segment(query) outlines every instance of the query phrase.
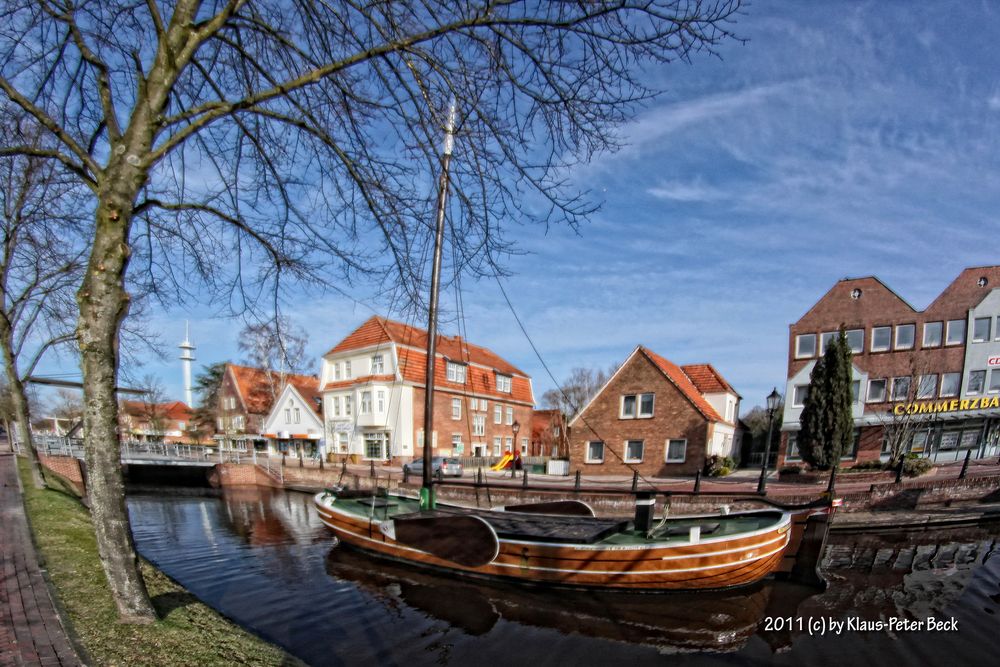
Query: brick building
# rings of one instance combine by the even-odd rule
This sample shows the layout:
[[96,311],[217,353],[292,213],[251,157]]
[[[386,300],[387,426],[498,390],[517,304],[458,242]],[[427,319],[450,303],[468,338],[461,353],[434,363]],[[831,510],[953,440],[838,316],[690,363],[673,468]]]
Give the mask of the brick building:
[[536,456],[563,457],[568,456],[568,446],[566,420],[560,409],[556,409],[534,410],[531,422],[531,438],[529,448],[525,453],[529,456]]
[[123,439],[137,440],[141,442],[199,444],[199,440],[196,434],[191,432],[192,411],[185,403],[178,401],[158,403],[130,400],[121,400],[119,406],[119,431]]
[[217,438],[225,448],[235,448],[244,451],[251,447],[261,451],[268,450],[268,441],[264,434],[264,423],[286,383],[295,386],[303,396],[315,396],[318,378],[313,376],[278,372],[227,363],[218,394],[217,419]]
[[[426,330],[380,317],[371,317],[323,356],[321,379],[328,451],[365,460],[407,462],[423,454],[423,410],[426,382]],[[470,343],[457,336],[438,336],[436,343],[434,428],[431,438],[434,455],[476,456],[498,456],[513,449],[528,449],[534,400],[530,377],[488,349]]]
[[778,465],[800,462],[796,436],[812,368],[840,327],[845,328],[853,353],[853,414],[856,428],[854,448],[843,458],[845,463],[889,459],[892,430],[906,437],[905,450],[942,462],[960,460],[971,450],[973,458],[997,455],[1000,419],[1000,285],[1000,266],[966,268],[924,311],[917,310],[876,277],[840,280],[798,321],[790,326],[786,396]]
[[739,447],[736,426],[740,397],[710,364],[679,366],[639,345],[629,357],[583,409],[570,421],[569,450],[571,468],[591,474],[630,474],[633,468],[646,476],[661,476],[693,473],[702,468],[708,455],[715,454],[733,456]]

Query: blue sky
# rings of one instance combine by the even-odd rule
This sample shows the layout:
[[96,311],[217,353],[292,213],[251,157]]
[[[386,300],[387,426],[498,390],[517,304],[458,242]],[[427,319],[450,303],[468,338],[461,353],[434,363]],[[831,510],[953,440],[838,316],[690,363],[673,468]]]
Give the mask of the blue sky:
[[[787,328],[840,278],[876,274],[917,308],[923,308],[966,266],[995,264],[1000,198],[1000,4],[962,2],[758,2],[747,8],[736,30],[748,43],[724,45],[719,58],[695,57],[691,64],[674,63],[650,74],[668,91],[621,131],[630,146],[573,171],[574,182],[603,199],[602,210],[577,234],[566,228],[514,228],[525,254],[511,259],[506,287],[539,350],[559,380],[574,366],[606,367],[622,360],[640,342],[677,363],[712,362],[744,397],[744,410],[762,401],[773,385],[782,388],[786,370]],[[235,333],[242,324],[217,318],[199,303],[151,314],[150,323],[168,345],[168,362],[150,361],[137,372],[159,375],[172,397],[184,398],[176,347],[190,318],[198,366],[238,357]],[[463,280],[464,322],[471,341],[490,347],[533,376],[537,398],[552,385],[492,281]],[[285,303],[288,315],[308,332],[317,371],[321,354],[382,306],[332,295]],[[76,372],[74,359],[53,359],[39,374]],[[454,305],[455,294],[444,294],[441,301]]]

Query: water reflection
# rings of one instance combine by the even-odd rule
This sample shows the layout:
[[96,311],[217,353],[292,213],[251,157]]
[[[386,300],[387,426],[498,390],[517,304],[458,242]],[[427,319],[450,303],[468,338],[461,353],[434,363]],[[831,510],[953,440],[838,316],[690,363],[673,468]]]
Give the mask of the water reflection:
[[[139,551],[196,595],[246,627],[313,665],[391,664],[544,664],[628,662],[633,665],[662,664],[662,653],[673,653],[678,663],[845,664],[859,660],[878,663],[903,659],[918,665],[962,658],[973,664],[1000,647],[1000,558],[996,558],[998,528],[994,525],[963,531],[883,536],[833,536],[822,566],[833,584],[824,592],[770,581],[731,592],[645,595],[556,591],[461,579],[382,561],[338,547],[316,517],[309,495],[260,489],[230,490],[216,497],[133,495],[128,501]],[[957,617],[959,632],[897,636],[886,633],[847,632],[818,638],[799,627],[775,627],[772,618],[923,618],[929,615]]]

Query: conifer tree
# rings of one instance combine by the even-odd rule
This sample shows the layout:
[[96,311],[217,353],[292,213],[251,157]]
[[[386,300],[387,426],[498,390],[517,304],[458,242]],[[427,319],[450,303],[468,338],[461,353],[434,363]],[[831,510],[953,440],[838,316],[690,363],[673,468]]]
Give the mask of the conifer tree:
[[829,344],[823,356],[817,362],[811,374],[809,389],[800,418],[801,429],[798,435],[799,448],[802,459],[815,469],[826,470],[835,467],[843,454],[852,448],[854,434],[852,407],[852,354],[842,327],[837,338]]

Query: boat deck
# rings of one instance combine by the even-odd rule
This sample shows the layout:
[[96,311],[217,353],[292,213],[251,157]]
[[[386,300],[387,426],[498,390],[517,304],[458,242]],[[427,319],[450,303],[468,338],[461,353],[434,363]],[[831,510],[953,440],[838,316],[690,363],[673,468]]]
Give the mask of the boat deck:
[[387,497],[338,498],[335,505],[339,508],[361,517],[402,522],[413,519],[462,515],[475,515],[487,521],[501,539],[514,540],[520,539],[560,543],[619,545],[623,546],[656,543],[689,542],[691,527],[699,526],[701,540],[748,533],[772,526],[781,520],[782,512],[775,510],[711,517],[681,517],[668,519],[655,538],[647,538],[645,532],[632,529],[630,521],[622,519],[524,514],[440,505],[436,510],[420,511],[419,499],[392,496]]

